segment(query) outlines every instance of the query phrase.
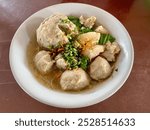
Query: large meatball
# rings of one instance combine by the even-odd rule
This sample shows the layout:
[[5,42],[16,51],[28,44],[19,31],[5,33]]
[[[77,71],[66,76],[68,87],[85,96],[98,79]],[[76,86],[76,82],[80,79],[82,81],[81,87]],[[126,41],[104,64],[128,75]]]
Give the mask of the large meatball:
[[47,48],[51,46],[57,46],[60,42],[67,43],[68,41],[68,39],[64,32],[59,28],[58,24],[60,21],[61,20],[67,19],[67,16],[60,14],[55,14],[57,15],[53,15],[48,18],[45,19],[40,25],[36,32],[37,36],[37,40],[38,44],[42,47]]
[[95,80],[99,80],[107,78],[109,75],[110,77],[110,75],[112,71],[112,69],[110,65],[107,60],[99,56],[91,63],[90,68],[90,74],[91,78]]
[[38,52],[35,57],[34,60],[35,65],[38,70],[43,74],[44,74],[48,73],[51,69],[54,63],[54,60],[52,60],[49,54],[49,52],[42,50],[43,51]]
[[84,88],[89,85],[89,78],[87,74],[83,69],[79,68],[77,69],[71,70],[67,70],[61,75],[60,84],[63,90],[79,90]]

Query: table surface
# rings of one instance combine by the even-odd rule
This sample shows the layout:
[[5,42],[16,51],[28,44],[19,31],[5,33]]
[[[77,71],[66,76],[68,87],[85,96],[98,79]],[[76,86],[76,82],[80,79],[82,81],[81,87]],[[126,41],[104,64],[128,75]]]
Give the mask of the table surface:
[[[150,112],[150,0],[127,0],[123,1],[119,0],[0,0],[0,112]],[[51,5],[65,2],[77,2],[90,4],[101,8],[109,12],[119,19],[123,24],[126,28],[131,36],[133,43],[135,54],[135,58],[133,68],[131,73],[128,79],[120,90],[112,96],[106,100],[102,102],[89,107],[74,109],[68,109],[58,108],[46,105],[39,102],[35,100],[25,93],[19,86],[14,79],[10,69],[9,60],[9,49],[11,41],[15,32],[22,22],[32,14],[39,10],[43,8]]]

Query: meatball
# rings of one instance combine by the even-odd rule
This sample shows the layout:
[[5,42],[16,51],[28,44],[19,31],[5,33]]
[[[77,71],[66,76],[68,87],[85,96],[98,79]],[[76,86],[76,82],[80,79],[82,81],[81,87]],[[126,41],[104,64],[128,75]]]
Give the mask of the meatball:
[[80,16],[79,20],[80,18],[80,23],[84,25],[85,27],[92,28],[94,26],[96,19],[96,17],[92,16],[86,19],[82,16]]
[[63,58],[61,54],[59,54],[55,57],[56,65],[59,69],[66,69],[67,67],[67,63],[64,58]]
[[90,68],[90,74],[91,78],[95,80],[99,80],[107,78],[109,75],[110,77],[110,75],[112,71],[112,69],[110,65],[107,60],[99,56],[100,57],[98,57],[91,63]]
[[89,83],[89,78],[87,74],[83,69],[79,68],[77,69],[71,70],[67,70],[61,75],[60,84],[63,90],[79,90],[84,88],[89,85],[90,81]]
[[93,47],[85,50],[84,49],[82,53],[85,57],[86,56],[90,58],[90,60],[94,58],[100,54],[100,53],[104,52],[104,46],[102,45],[94,45]]
[[106,50],[105,50],[103,54],[102,52],[102,56],[104,56],[108,61],[113,62],[114,62],[116,58],[115,59],[115,55],[119,53],[120,52],[120,48],[118,43],[114,42],[112,43],[108,42],[107,44],[106,42]]
[[52,60],[49,54],[49,52],[43,50],[39,52],[35,55],[34,61],[36,68],[43,74],[44,74],[48,73],[51,69],[54,63],[54,60]]
[[64,32],[59,28],[58,24],[60,21],[61,20],[67,19],[67,16],[60,14],[55,14],[57,15],[53,15],[48,18],[47,18],[41,23],[36,32],[37,37],[37,41],[40,46],[46,48],[50,47],[51,46],[57,46],[60,42],[67,43],[68,41],[68,39]]

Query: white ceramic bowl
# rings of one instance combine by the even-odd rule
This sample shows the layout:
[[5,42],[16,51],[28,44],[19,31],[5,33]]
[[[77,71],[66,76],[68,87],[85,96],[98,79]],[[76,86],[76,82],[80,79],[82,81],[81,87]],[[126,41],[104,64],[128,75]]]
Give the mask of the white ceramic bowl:
[[[53,106],[65,108],[76,108],[83,107],[95,104],[102,101],[106,99],[115,93],[124,83],[127,79],[131,71],[133,63],[134,57],[134,52],[132,42],[130,37],[127,31],[123,25],[113,16],[107,12],[99,8],[89,5],[85,4],[73,3],[66,3],[64,4],[60,4],[51,6],[43,9],[34,14],[24,21],[15,34],[11,43],[9,57],[11,69],[15,79],[22,89],[32,97],[37,100],[43,103]],[[59,12],[68,15],[75,15],[96,16],[98,22],[105,26],[116,39],[119,44],[120,42],[121,50],[121,54],[120,54],[117,62],[118,72],[114,72],[111,77],[100,85],[88,91],[83,92],[74,94],[72,93],[66,93],[60,92],[53,90],[47,88],[41,84],[36,80],[28,67],[26,57],[26,52],[27,46],[32,35],[35,34],[35,31],[44,18],[49,16],[54,13],[58,13]]]

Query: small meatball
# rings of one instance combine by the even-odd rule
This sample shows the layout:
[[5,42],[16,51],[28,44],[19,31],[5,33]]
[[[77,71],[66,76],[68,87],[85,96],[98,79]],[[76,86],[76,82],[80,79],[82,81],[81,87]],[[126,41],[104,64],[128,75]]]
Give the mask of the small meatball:
[[92,16],[86,19],[82,16],[80,16],[79,20],[80,18],[80,23],[84,25],[85,27],[92,28],[94,26],[96,19],[96,17]]
[[56,65],[59,69],[66,69],[67,68],[67,64],[65,60],[64,59],[61,54],[59,54],[55,57]]
[[103,54],[102,52],[102,56],[104,56],[108,61],[113,62],[114,62],[116,58],[115,59],[115,55],[119,53],[120,52],[120,48],[118,43],[114,42],[112,43],[108,42],[107,44],[106,42],[106,50],[105,50]]
[[83,49],[90,48],[94,45],[96,45],[99,41],[100,37],[100,33],[93,32],[89,32],[87,33],[86,33],[79,35],[77,39],[78,39],[78,41],[83,47]]
[[101,53],[104,52],[104,46],[102,45],[94,45],[93,47],[85,50],[83,50],[82,54],[85,56],[89,57],[90,59],[91,60],[97,56]]
[[90,68],[90,75],[92,79],[97,80],[105,79],[105,78],[109,77],[112,71],[112,69],[110,65],[107,60],[99,56],[100,57],[98,57],[91,63]]
[[104,34],[108,34],[108,33],[107,29],[102,26],[98,26],[95,30],[95,32],[96,32]]
[[49,54],[49,52],[43,50],[43,51],[38,52],[35,57],[34,60],[35,65],[38,70],[43,74],[44,74],[48,73],[51,69],[54,63],[54,62],[51,58]]
[[56,46],[60,43],[58,42],[63,42],[64,44],[68,42],[68,39],[64,32],[59,28],[58,23],[61,21],[59,20],[67,19],[67,16],[60,14],[55,14],[57,15],[53,15],[48,18],[47,18],[41,23],[36,32],[37,37],[37,41],[40,46],[46,48],[50,47],[51,46]]
[[71,70],[67,70],[61,75],[60,84],[63,90],[79,90],[84,88],[89,85],[90,81],[89,82],[89,78],[87,74],[83,69],[79,68],[77,69]]

